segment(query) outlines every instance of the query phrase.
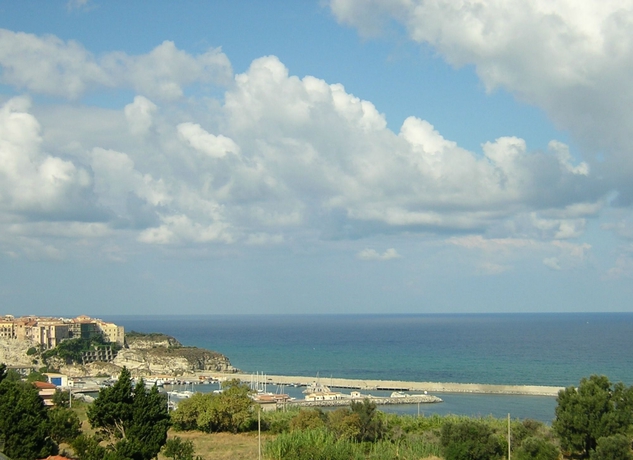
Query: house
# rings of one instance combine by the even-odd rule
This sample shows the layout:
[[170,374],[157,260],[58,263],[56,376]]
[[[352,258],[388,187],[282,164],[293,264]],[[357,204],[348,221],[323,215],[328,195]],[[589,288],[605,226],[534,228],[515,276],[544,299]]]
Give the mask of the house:
[[57,390],[57,388],[54,384],[46,382],[41,382],[37,381],[32,383],[38,391],[39,395],[43,400],[46,406],[53,406],[54,404],[52,400],[53,396]]
[[306,395],[305,398],[306,401],[331,401],[344,399],[343,394],[339,392],[323,391],[319,391],[321,392],[311,393]]
[[48,383],[50,383],[56,386],[57,387],[68,387],[69,383],[67,375],[54,373],[44,373],[44,374],[47,378]]

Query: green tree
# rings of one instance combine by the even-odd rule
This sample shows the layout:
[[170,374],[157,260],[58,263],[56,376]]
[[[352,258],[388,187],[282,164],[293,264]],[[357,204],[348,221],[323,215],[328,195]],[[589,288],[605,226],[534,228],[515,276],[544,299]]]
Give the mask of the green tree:
[[223,383],[223,392],[217,395],[216,413],[216,431],[226,431],[235,433],[251,429],[255,420],[253,413],[254,402],[250,397],[251,390],[249,386],[236,379]]
[[301,410],[290,420],[290,430],[298,430],[302,431],[312,429],[324,428],[327,418],[321,409],[309,409],[307,410]]
[[384,427],[377,411],[377,405],[366,398],[361,402],[352,401],[350,407],[353,414],[357,414],[360,420],[358,441],[369,441],[374,442],[383,437],[384,431]]
[[487,460],[500,459],[504,453],[501,441],[487,424],[477,420],[467,420],[455,423],[450,422],[443,424],[441,432],[441,443],[444,450],[444,455],[446,460]]
[[15,460],[28,460],[46,457],[57,452],[57,446],[49,436],[50,426],[47,410],[37,390],[29,383],[3,378],[0,384],[0,438],[4,445],[4,453]]
[[167,440],[167,432],[170,426],[170,420],[165,397],[158,392],[158,388],[154,386],[148,391],[141,379],[134,389],[134,397],[132,415],[132,419],[127,430],[127,439],[140,442],[140,450],[144,459],[150,459],[156,456]]
[[625,436],[621,434],[617,434],[612,436],[599,438],[597,444],[595,451],[591,452],[590,459],[593,460],[633,460],[633,456],[631,452],[631,441]]
[[47,382],[47,377],[40,372],[36,371],[31,371],[27,377],[27,382],[33,382],[37,381],[42,382]]
[[61,391],[62,390],[57,390],[54,394],[52,398],[52,401],[56,407],[70,408],[70,396],[69,392]]
[[[163,449],[163,455],[169,458],[176,460],[194,460],[194,446],[192,441],[190,440],[183,441],[180,437],[177,436],[173,438],[168,440],[165,445]],[[196,460],[201,458],[200,457],[196,457]]]
[[110,439],[122,439],[126,435],[125,431],[132,417],[133,403],[133,391],[131,379],[131,375],[127,368],[123,368],[116,383],[112,386],[101,389],[98,396],[95,400],[88,408],[87,413],[88,419],[92,427],[98,430],[100,434]]
[[77,414],[73,410],[62,407],[55,407],[48,410],[48,414],[50,422],[50,437],[58,444],[63,442],[70,443],[81,434],[81,423]]
[[545,439],[532,436],[525,439],[517,450],[515,455],[512,456],[518,460],[557,460],[560,454],[559,449],[551,442]]
[[352,412],[350,408],[346,407],[343,407],[328,413],[328,421],[327,426],[330,432],[334,434],[337,439],[346,440],[355,440],[360,436],[361,430],[361,421],[359,415]]
[[197,393],[187,400],[180,402],[176,411],[172,412],[172,420],[176,429],[185,430],[198,430],[206,432],[219,432],[226,431],[235,433],[252,429],[256,423],[253,411],[253,400],[249,397],[250,391],[248,386],[236,380],[232,380],[223,384],[223,392],[219,394],[203,394]]
[[4,363],[0,363],[0,384],[4,380],[7,374],[6,371],[6,366]]
[[165,398],[159,394],[156,386],[147,391],[142,378],[133,389],[129,371],[124,367],[117,382],[111,387],[100,390],[99,395],[88,409],[87,414],[92,427],[97,429],[100,434],[109,442],[109,449],[114,457],[129,458],[136,460],[148,460],[156,456],[166,441],[170,421]]
[[625,433],[633,422],[633,389],[625,387],[622,383],[612,385],[606,376],[592,375],[589,379],[583,378],[578,388],[570,387],[560,391],[557,398],[556,417],[552,426],[554,431],[559,437],[563,449],[587,457],[596,449],[597,439]]
[[79,460],[103,460],[106,455],[106,449],[100,445],[99,440],[93,436],[82,434],[75,439],[71,444],[76,455]]

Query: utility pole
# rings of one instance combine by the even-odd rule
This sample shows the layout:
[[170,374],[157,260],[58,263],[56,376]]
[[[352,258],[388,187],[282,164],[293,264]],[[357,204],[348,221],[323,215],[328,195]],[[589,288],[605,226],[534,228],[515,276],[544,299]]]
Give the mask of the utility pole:
[[262,405],[258,404],[258,460],[261,460],[261,406]]
[[507,417],[508,423],[508,433],[507,437],[508,441],[508,460],[511,460],[511,431],[510,418],[510,414],[509,412]]

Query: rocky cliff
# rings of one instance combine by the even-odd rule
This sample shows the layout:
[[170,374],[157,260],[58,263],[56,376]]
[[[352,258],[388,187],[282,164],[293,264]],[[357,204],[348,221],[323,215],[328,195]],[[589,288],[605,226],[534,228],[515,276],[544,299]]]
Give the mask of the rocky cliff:
[[152,348],[130,348],[121,350],[112,363],[118,366],[126,367],[135,375],[181,375],[203,371],[226,372],[231,372],[235,371],[226,356],[212,351],[191,347],[154,347]]
[[26,353],[32,347],[37,348],[38,346],[34,342],[28,341],[20,341],[9,339],[0,339],[0,363],[4,363],[8,366],[23,367],[36,367],[40,366],[38,356],[34,355],[30,356]]
[[[58,368],[61,372],[70,376],[101,375],[117,375],[125,365],[135,376],[160,375],[169,375],[176,376],[206,371],[219,372],[236,372],[227,357],[219,353],[194,347],[184,347],[175,338],[162,334],[146,334],[132,333],[126,336],[127,347],[119,351],[117,356],[112,363],[103,363],[99,362],[83,365],[67,365],[61,360],[53,358],[48,362],[50,367]],[[12,366],[31,366],[34,360],[39,363],[38,356],[28,356],[26,352],[33,345],[32,343],[13,340],[0,340],[0,362]]]

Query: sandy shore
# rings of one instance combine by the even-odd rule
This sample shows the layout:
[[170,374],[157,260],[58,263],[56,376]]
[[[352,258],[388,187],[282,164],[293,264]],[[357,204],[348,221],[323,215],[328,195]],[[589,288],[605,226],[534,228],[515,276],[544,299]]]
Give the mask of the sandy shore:
[[[457,393],[523,395],[556,396],[563,387],[527,385],[495,385],[491,384],[423,382],[376,380],[347,379],[337,378],[320,378],[319,383],[332,387],[364,390],[425,391],[436,393]],[[268,384],[301,385],[308,385],[314,383],[317,379],[312,377],[271,375],[265,375]],[[251,374],[230,374],[210,373],[205,375],[220,378],[237,378],[249,383],[253,377]],[[260,374],[260,382],[262,377]]]

